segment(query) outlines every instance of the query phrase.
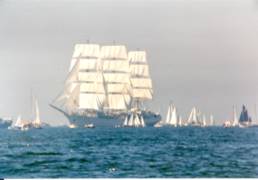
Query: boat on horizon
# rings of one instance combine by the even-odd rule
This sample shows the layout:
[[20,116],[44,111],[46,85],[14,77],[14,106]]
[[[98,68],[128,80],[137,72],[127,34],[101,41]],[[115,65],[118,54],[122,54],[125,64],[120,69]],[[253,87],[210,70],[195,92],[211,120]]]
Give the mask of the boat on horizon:
[[178,117],[177,109],[174,104],[170,103],[169,105],[167,114],[166,119],[161,120],[153,126],[156,127],[163,127],[167,126],[174,127],[182,126],[182,119],[179,115]]
[[31,122],[31,120],[22,119],[20,114],[14,123],[14,120],[13,122],[8,128],[8,129],[23,130],[21,131],[32,129],[40,129],[45,127],[49,127],[49,124],[45,123],[41,121],[40,116],[39,107],[37,98],[33,98],[32,101],[33,103],[32,110],[34,118]]
[[78,127],[83,127],[87,124],[93,124],[97,127],[113,127],[122,126],[126,117],[131,110],[136,108],[141,114],[145,120],[146,126],[153,126],[161,117],[160,115],[144,108],[144,102],[151,100],[153,95],[152,82],[150,75],[145,51],[132,51],[127,53],[127,48],[123,45],[119,45],[101,46],[97,44],[77,44],[75,46],[68,75],[66,79],[63,92],[58,96],[50,106],[63,114],[69,120],[70,124],[73,124]]
[[[201,114],[200,110],[199,110],[195,107],[193,107],[190,114],[188,119],[187,126],[196,126],[203,127],[204,123],[203,125],[204,122],[202,118],[201,119]],[[205,126],[206,124],[206,119],[205,121]]]

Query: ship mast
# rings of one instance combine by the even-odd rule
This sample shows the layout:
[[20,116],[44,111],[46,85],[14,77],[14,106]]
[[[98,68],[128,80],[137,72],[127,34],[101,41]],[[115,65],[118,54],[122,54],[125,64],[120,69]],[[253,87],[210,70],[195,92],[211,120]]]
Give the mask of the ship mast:
[[153,95],[152,82],[151,77],[150,79],[149,67],[147,62],[146,53],[145,51],[131,51],[128,53],[128,57],[130,64],[130,72],[131,76],[130,78],[131,84],[132,108],[140,109],[141,105],[144,101],[151,100]]
[[101,109],[105,98],[105,93],[103,83],[103,78],[100,66],[101,65],[100,58],[100,46],[96,44],[77,44],[75,47],[70,67],[68,76],[65,82],[65,87],[63,92],[56,101],[64,100],[64,104],[65,110],[70,113],[74,111],[81,110],[92,110],[97,111]]
[[101,49],[101,56],[102,70],[105,84],[106,98],[104,108],[106,110],[109,112],[118,111],[126,111],[128,108],[129,103],[130,105],[131,98],[129,92],[130,88],[129,73],[129,64],[127,56],[127,51],[125,46],[123,45],[114,45],[110,46],[103,46]]

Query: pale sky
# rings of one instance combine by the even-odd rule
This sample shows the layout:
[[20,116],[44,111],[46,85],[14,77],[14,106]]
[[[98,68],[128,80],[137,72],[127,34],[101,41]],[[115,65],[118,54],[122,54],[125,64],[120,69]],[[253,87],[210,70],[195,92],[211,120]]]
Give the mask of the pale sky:
[[85,42],[89,39],[92,42],[106,45],[114,43],[127,45],[128,50],[143,49],[147,51],[151,75],[153,79],[154,93],[154,99],[146,106],[155,111],[161,111],[164,118],[170,99],[174,102],[184,119],[188,118],[191,108],[195,106],[208,115],[212,112],[218,124],[232,116],[232,105],[237,105],[239,111],[242,104],[246,104],[254,120],[254,104],[258,104],[258,2],[254,0],[160,0],[41,0],[0,0],[0,79],[1,85],[0,92],[0,116],[10,116],[15,118],[19,113],[25,118],[31,118],[31,89],[39,100],[40,109],[42,120],[55,125],[67,124],[67,121],[63,115],[50,108],[48,104],[59,94],[63,87],[63,83],[67,74],[74,45]]

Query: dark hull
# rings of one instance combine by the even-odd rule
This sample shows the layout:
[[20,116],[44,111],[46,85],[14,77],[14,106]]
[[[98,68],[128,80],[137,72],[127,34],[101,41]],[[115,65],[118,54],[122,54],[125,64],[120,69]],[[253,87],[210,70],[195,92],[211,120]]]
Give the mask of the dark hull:
[[[70,123],[73,124],[78,127],[83,127],[87,124],[94,124],[95,127],[111,127],[122,126],[125,118],[125,115],[123,114],[119,116],[120,115],[108,116],[103,115],[90,116],[74,114],[72,115],[66,115],[69,120]],[[152,126],[156,123],[161,119],[161,116],[153,113],[143,113],[143,115],[145,122],[146,126]]]

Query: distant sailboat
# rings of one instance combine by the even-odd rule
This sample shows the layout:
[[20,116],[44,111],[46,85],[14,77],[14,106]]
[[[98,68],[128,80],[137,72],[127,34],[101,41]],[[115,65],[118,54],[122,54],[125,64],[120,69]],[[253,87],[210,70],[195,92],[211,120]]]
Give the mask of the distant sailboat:
[[244,104],[242,107],[242,109],[239,120],[239,127],[250,127],[252,124],[252,120],[248,113],[247,109]]
[[168,110],[167,115],[165,120],[162,120],[155,124],[154,127],[170,126],[177,127],[178,125],[179,120],[176,107],[172,104],[170,104],[168,108]]
[[182,122],[182,118],[183,117],[179,116],[178,126],[181,127],[183,125]]
[[206,127],[206,117],[203,113],[202,123],[202,127]]
[[32,123],[33,127],[36,128],[42,128],[42,124],[40,118],[39,108],[38,104],[38,100],[35,98],[34,102],[35,104],[35,109],[34,107],[35,111],[34,114],[35,112],[35,118]]
[[239,124],[238,120],[235,106],[233,106],[233,121],[232,126],[234,127],[239,126]]
[[199,110],[198,111],[196,107],[192,107],[194,108],[192,109],[188,119],[188,125],[193,126],[202,126],[203,122],[201,121],[200,114],[201,114]]
[[214,119],[213,115],[210,115],[210,126],[214,126]]
[[137,112],[131,112],[130,115],[128,115],[126,116],[124,121],[123,123],[123,127],[136,127],[134,128],[141,127],[145,127],[145,123],[144,120],[143,115]]
[[18,119],[14,122],[12,124],[9,128],[8,126],[8,129],[20,130],[24,131],[29,129],[31,127],[31,123],[29,121],[23,120],[22,119],[20,114],[17,118]]

